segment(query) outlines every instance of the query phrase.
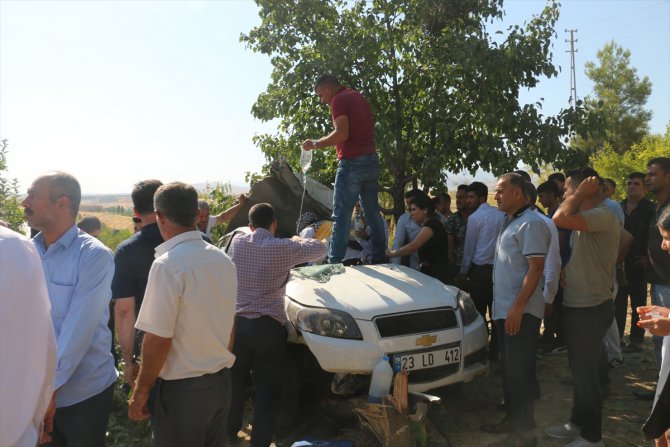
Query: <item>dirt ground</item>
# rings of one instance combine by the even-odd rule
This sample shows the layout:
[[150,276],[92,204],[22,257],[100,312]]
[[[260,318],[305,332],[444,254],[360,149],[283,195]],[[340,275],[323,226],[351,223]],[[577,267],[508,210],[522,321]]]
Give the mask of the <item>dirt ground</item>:
[[[425,447],[479,447],[503,439],[506,435],[493,435],[482,432],[479,427],[485,423],[499,422],[504,414],[496,410],[496,405],[501,399],[501,376],[496,373],[497,365],[493,364],[491,373],[462,386],[459,390],[435,390],[430,393],[442,397],[441,404],[432,406],[422,428],[425,432]],[[604,417],[603,438],[607,447],[640,446],[654,445],[644,440],[640,429],[650,411],[651,402],[637,399],[632,390],[653,390],[656,373],[651,339],[647,336],[642,352],[624,353],[624,363],[621,367],[610,370],[610,394],[604,404]],[[570,379],[566,354],[550,356],[538,356],[538,376],[541,386],[541,398],[536,401],[535,412],[538,440],[538,446],[555,447],[566,445],[569,441],[551,439],[544,434],[544,429],[549,426],[567,421],[570,415],[572,387],[561,382]],[[353,441],[355,446],[374,447],[376,442],[361,432],[353,412],[353,408],[364,404],[364,399],[350,401],[322,401],[318,412],[309,409],[301,427],[297,428],[298,437],[293,436],[292,440],[305,438],[349,440]],[[283,442],[277,445],[289,446],[290,442]]]

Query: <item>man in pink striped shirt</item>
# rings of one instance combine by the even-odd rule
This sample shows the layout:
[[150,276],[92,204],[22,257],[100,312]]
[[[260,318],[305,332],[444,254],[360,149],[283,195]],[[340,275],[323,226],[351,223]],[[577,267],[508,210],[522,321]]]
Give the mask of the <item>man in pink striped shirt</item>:
[[237,268],[238,286],[233,354],[237,357],[232,370],[233,393],[228,422],[228,435],[234,446],[241,426],[246,398],[246,380],[251,370],[256,390],[251,447],[268,447],[272,440],[281,393],[282,375],[287,334],[285,327],[286,319],[284,305],[285,287],[288,280],[290,269],[299,264],[319,259],[325,256],[327,249],[325,244],[317,240],[294,237],[290,239],[275,238],[274,234],[277,226],[274,208],[265,202],[253,206],[249,213],[251,234],[235,237],[230,245],[229,254]]

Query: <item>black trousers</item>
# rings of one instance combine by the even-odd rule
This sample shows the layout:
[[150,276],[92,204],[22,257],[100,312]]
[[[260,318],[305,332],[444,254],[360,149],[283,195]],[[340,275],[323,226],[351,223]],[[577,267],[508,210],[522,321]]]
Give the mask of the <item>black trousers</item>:
[[[470,295],[473,300],[478,311],[487,322],[487,310],[492,317],[493,285],[493,266],[489,264],[485,265],[479,265],[473,264],[470,270],[469,276],[470,280]],[[498,337],[494,321],[490,320],[491,327],[490,332],[491,337],[489,345],[489,358],[494,359],[498,359]]]
[[54,420],[54,430],[51,443],[45,445],[49,447],[104,447],[108,421],[112,406],[114,383],[100,393],[74,405],[56,409]]
[[227,445],[226,427],[230,405],[231,391],[231,374],[227,367],[218,372],[197,377],[175,380],[158,380],[155,386],[155,402],[153,408],[152,428],[154,437],[154,447],[219,447]]
[[247,388],[248,377],[251,372],[255,389],[255,399],[251,439],[251,447],[267,447],[271,443],[276,424],[280,401],[287,339],[287,332],[283,325],[276,320],[268,316],[253,319],[237,316],[235,326],[235,339],[233,351],[236,357],[232,370],[232,380],[233,386],[231,410],[228,422],[228,436],[234,440],[242,426],[244,407],[248,397]]
[[625,266],[626,277],[629,284],[619,287],[615,301],[615,316],[617,323],[620,337],[623,337],[624,333],[629,300],[630,295],[631,318],[630,335],[631,341],[635,343],[642,343],[644,336],[644,329],[638,327],[637,323],[639,319],[636,308],[645,305],[647,300],[647,285],[644,268],[634,265],[628,265],[628,262]]

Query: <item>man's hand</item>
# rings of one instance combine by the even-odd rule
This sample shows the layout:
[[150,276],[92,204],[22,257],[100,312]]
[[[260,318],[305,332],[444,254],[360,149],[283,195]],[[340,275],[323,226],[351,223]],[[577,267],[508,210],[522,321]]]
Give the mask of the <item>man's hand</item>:
[[655,440],[655,447],[669,447],[670,445],[670,429],[668,429],[664,434]]
[[544,318],[548,317],[552,315],[554,311],[554,304],[552,303],[545,303]]
[[246,204],[247,198],[246,194],[240,194],[238,198],[238,203],[242,206],[244,206]]
[[560,272],[559,284],[564,290],[567,286],[567,279],[564,268],[562,268]]
[[303,150],[308,151],[309,151],[315,148],[314,144],[313,146],[313,141],[315,140],[308,139],[303,142],[301,146]]
[[44,418],[43,429],[40,435],[39,444],[43,444],[51,442],[52,440],[50,433],[52,433],[54,429],[54,425],[53,423],[55,412],[55,393],[54,393],[47,408]]
[[594,195],[599,191],[601,187],[599,179],[595,176],[591,176],[583,180],[579,185],[577,189],[576,194],[584,198],[590,197]]
[[523,315],[524,307],[519,305],[513,304],[509,310],[505,322],[505,329],[508,335],[512,336],[517,334],[519,332]]
[[136,390],[134,390],[128,402],[129,405],[128,414],[129,419],[137,421],[149,419],[149,414],[147,404],[148,398],[149,396],[147,392],[143,392]]
[[124,364],[123,373],[124,371],[124,379],[127,384],[132,388],[134,387],[136,378],[139,371],[139,365],[134,361]]

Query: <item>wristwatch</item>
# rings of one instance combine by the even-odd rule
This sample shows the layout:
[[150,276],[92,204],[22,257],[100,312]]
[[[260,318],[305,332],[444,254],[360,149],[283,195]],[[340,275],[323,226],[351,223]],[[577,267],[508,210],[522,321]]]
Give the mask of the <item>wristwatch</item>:
[[315,148],[317,147],[318,141],[319,140],[312,140],[312,147]]

